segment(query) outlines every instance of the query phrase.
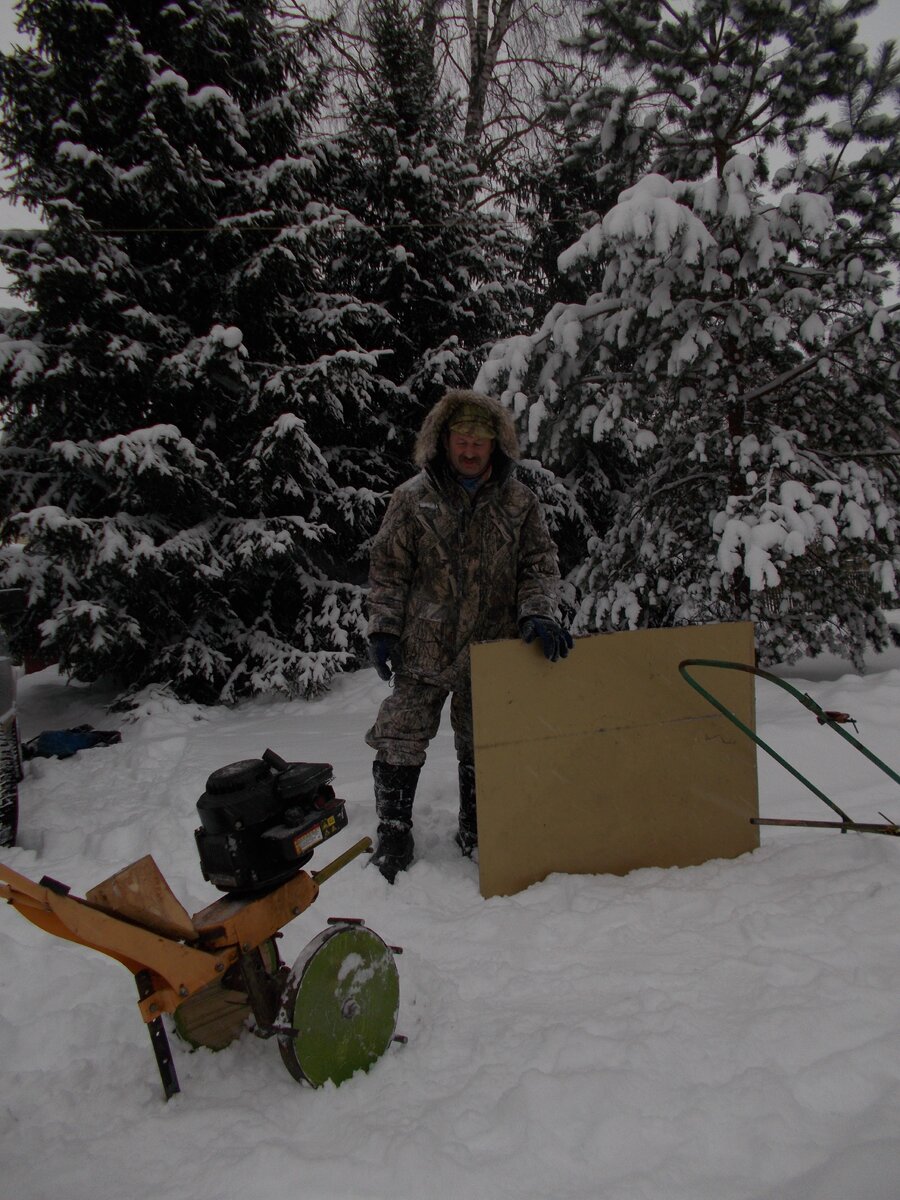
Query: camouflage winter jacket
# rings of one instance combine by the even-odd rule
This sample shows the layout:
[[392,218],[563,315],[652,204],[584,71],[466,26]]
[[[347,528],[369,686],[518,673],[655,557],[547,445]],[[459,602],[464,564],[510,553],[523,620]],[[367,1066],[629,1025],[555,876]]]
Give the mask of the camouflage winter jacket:
[[[395,490],[372,548],[370,559],[369,636],[380,632],[401,637],[403,673],[436,685],[453,687],[467,668],[470,642],[518,637],[518,620],[529,615],[557,616],[559,577],[556,550],[546,526],[536,495],[517,478],[508,450],[515,449],[514,436],[504,429],[494,453],[492,474],[472,499],[448,468],[439,437],[443,423],[439,412],[430,427],[427,418],[417,445],[417,460],[425,469]],[[512,424],[505,410],[500,410],[510,429]]]

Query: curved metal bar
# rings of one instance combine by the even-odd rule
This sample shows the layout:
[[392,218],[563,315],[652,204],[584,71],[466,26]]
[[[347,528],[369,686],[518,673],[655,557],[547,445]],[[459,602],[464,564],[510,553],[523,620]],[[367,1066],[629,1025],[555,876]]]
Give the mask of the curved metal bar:
[[833,729],[893,780],[900,785],[900,776],[845,730],[823,709],[810,697],[771,673],[744,663],[706,659],[684,659],[677,668],[685,681],[733,724],[841,817],[843,822],[853,826],[854,822],[838,805],[779,754],[728,708],[689,674],[687,667],[706,667],[742,671],[756,676],[774,684],[790,694],[815,715],[819,722]]

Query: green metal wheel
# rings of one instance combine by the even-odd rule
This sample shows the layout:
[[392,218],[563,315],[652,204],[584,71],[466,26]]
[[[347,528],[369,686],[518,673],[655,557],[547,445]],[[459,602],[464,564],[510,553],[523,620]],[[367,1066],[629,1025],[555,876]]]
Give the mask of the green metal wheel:
[[367,1070],[384,1053],[394,1036],[399,1004],[399,978],[392,951],[377,934],[358,924],[337,924],[319,934],[304,950],[285,983],[277,1025],[289,1031],[278,1034],[279,1049],[286,1067],[295,1078],[317,1088],[329,1080],[339,1085],[360,1069]]

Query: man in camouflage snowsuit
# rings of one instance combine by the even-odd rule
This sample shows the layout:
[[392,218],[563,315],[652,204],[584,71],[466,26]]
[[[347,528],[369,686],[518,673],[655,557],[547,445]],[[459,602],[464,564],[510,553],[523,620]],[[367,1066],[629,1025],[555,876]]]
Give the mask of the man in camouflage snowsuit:
[[477,846],[477,830],[469,652],[470,643],[522,636],[527,643],[539,638],[547,658],[554,661],[567,655],[573,640],[556,620],[559,584],[557,557],[536,496],[516,475],[517,440],[512,418],[497,400],[472,391],[449,391],[426,416],[415,445],[414,460],[421,472],[395,490],[371,551],[368,637],[372,661],[382,678],[394,684],[365,740],[377,751],[373,769],[379,840],[372,860],[390,882],[413,860],[412,809],[419,773],[448,695],[452,695],[450,712],[459,766],[460,809],[457,842],[463,854],[472,856]]

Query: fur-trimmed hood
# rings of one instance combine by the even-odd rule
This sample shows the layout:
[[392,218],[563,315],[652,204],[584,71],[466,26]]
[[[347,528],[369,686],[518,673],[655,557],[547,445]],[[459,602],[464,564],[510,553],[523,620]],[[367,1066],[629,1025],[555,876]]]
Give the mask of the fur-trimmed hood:
[[518,439],[511,414],[498,400],[481,393],[465,390],[450,390],[438,401],[425,418],[415,443],[413,458],[416,465],[422,469],[436,459],[441,449],[441,435],[445,426],[462,405],[474,405],[484,410],[487,418],[497,429],[496,447],[509,459],[516,460],[519,456]]

